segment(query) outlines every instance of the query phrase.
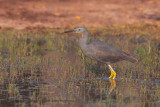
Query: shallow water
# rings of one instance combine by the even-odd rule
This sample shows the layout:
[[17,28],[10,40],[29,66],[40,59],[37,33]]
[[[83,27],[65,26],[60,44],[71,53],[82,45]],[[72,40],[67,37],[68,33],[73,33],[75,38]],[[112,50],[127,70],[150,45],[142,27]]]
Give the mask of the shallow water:
[[158,83],[154,81],[148,80],[132,80],[122,79],[116,80],[118,79],[112,80],[113,79],[103,78],[104,79],[97,78],[99,79],[85,80],[79,80],[79,82],[69,82],[68,84],[62,85],[57,83],[53,83],[47,84],[41,82],[29,81],[25,80],[25,82],[20,82],[16,84],[14,84],[17,89],[19,93],[19,95],[13,95],[8,92],[8,90],[7,86],[1,86],[1,97],[0,102],[1,106],[5,107],[6,106],[95,106],[93,107],[101,106],[99,107],[108,106],[146,106],[152,106],[150,107],[157,106],[157,107],[160,105],[159,96],[160,85],[159,81]]
[[[156,107],[160,106],[160,83],[159,62],[160,60],[156,59],[158,55],[156,52],[154,42],[150,42],[152,51],[148,54],[148,42],[138,43],[130,42],[138,39],[134,35],[130,38],[124,35],[122,35],[127,33],[123,32],[119,37],[112,36],[112,33],[106,36],[98,37],[97,38],[103,41],[113,44],[118,47],[132,54],[139,59],[139,63],[133,64],[126,62],[118,63],[112,65],[116,72],[117,72],[117,76],[115,80],[109,78],[110,72],[108,68],[104,65],[97,62],[84,57],[78,46],[77,40],[78,42],[79,37],[75,37],[73,33],[69,36],[64,36],[58,31],[45,31],[40,33],[28,32],[19,32],[7,30],[9,33],[4,32],[0,32],[0,47],[1,53],[0,57],[1,61],[0,74],[0,105],[3,107],[17,106],[22,107],[37,107],[41,106],[46,107],[52,107],[54,106],[59,107],[63,106],[70,107],[84,106],[85,107],[107,107],[105,106],[113,107],[118,106],[125,107]],[[89,72],[89,76],[85,78],[86,72]],[[138,38],[143,38],[143,36],[138,36]],[[138,35],[142,34],[138,31]],[[151,62],[149,58],[152,58]],[[96,35],[96,32],[93,33]],[[100,30],[98,34],[101,32]]]

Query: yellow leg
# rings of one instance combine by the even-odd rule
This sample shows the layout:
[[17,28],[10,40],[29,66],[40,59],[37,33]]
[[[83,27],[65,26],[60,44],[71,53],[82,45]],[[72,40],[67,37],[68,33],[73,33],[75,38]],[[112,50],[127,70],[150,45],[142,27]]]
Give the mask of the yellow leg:
[[114,80],[116,76],[116,73],[111,66],[111,65],[108,64],[109,68],[111,72],[111,74],[109,78],[112,78],[112,76]]
[[109,78],[112,78],[114,74],[110,69],[111,73],[111,74]]

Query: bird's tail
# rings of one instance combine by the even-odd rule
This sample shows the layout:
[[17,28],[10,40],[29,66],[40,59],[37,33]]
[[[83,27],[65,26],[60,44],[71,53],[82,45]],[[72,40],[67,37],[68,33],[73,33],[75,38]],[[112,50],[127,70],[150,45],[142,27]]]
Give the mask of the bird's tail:
[[138,60],[132,56],[126,53],[124,53],[125,57],[125,60],[129,61],[133,63],[138,62]]
[[133,63],[138,62],[138,60],[132,56],[128,56],[126,60],[127,60]]

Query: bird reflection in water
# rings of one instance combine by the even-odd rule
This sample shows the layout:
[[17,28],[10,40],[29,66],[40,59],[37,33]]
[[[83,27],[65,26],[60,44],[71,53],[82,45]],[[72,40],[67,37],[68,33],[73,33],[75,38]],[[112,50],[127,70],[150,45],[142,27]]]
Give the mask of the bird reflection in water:
[[109,79],[111,85],[110,86],[109,93],[110,95],[115,88],[116,86],[116,81],[113,79]]
[[107,101],[105,100],[109,98],[110,99],[116,100],[115,99],[116,94],[114,90],[115,90],[116,86],[116,80],[114,79],[107,79],[99,78],[97,79],[95,80],[97,81],[91,80],[93,81],[83,80],[81,81],[80,79],[79,83],[76,86],[77,92],[79,96],[77,96],[77,99],[82,98],[84,99],[81,99],[85,102],[96,101],[100,101],[100,100],[104,101],[102,100]]

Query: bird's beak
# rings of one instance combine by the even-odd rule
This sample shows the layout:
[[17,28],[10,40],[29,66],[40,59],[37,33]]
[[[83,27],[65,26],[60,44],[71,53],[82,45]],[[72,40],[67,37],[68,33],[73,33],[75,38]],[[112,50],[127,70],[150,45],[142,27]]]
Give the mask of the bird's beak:
[[70,30],[68,31],[64,31],[64,33],[74,32],[74,30]]

